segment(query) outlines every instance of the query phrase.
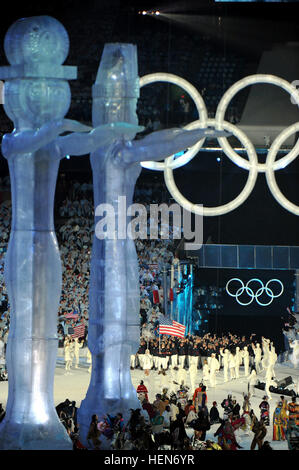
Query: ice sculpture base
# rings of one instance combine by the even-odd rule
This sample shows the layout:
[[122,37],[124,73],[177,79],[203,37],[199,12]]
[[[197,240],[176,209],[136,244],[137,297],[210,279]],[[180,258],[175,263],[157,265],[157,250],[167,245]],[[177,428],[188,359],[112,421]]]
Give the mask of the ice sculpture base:
[[[131,415],[130,410],[133,409],[141,408],[140,402],[134,389],[130,397],[126,398],[110,400],[108,399],[101,399],[98,393],[92,393],[83,400],[78,411],[78,420],[80,424],[80,440],[84,446],[90,447],[87,438],[89,427],[86,423],[90,423],[93,414],[97,414],[99,421],[102,421],[107,414],[114,416],[118,413],[122,413],[125,422],[127,422]],[[102,436],[100,437],[101,443],[100,449],[106,450],[111,448],[111,441],[107,440]]]
[[58,422],[57,426],[48,426],[47,423],[34,426],[32,424],[14,423],[5,423],[3,422],[0,428],[0,450],[72,450],[73,446],[72,442],[64,428],[62,428],[60,423]]

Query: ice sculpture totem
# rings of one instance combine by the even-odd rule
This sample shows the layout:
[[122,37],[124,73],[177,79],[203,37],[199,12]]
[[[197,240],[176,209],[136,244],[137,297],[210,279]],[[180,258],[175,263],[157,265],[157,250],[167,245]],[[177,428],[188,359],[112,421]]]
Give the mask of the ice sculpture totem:
[[[130,355],[136,353],[140,339],[139,305],[140,301],[138,263],[134,240],[127,236],[126,230],[130,218],[127,214],[127,207],[132,204],[135,185],[142,168],[139,162],[149,160],[160,160],[195,144],[202,136],[227,135],[226,133],[202,129],[191,131],[176,128],[155,132],[141,139],[134,140],[136,132],[126,132],[121,140],[115,140],[114,144],[102,148],[91,154],[95,211],[95,233],[92,250],[90,284],[89,323],[88,345],[92,355],[92,374],[86,397],[82,402],[78,414],[80,429],[80,441],[85,442],[92,414],[96,413],[100,419],[107,413],[114,414],[120,411],[126,419],[132,408],[140,408],[140,403],[130,377]],[[105,45],[93,90],[93,105],[92,114],[94,126],[124,121],[133,125],[139,124],[136,109],[139,92],[139,83],[136,46],[132,44],[113,43]],[[114,239],[98,238],[96,229],[99,213],[97,209],[102,204],[108,204],[114,208],[116,230]]]
[[[72,449],[72,444],[56,413],[53,396],[54,373],[57,353],[57,314],[61,290],[61,261],[54,229],[53,213],[54,197],[59,161],[68,154],[75,155],[89,154],[99,147],[99,142],[104,145],[115,139],[120,129],[118,124],[93,129],[71,120],[63,119],[70,105],[70,91],[67,79],[76,78],[76,67],[61,65],[67,57],[69,46],[68,36],[63,26],[52,17],[42,16],[20,19],[10,27],[5,37],[4,47],[7,58],[11,66],[0,67],[0,75],[5,81],[4,108],[15,127],[12,133],[4,136],[2,142],[2,152],[8,161],[10,174],[12,195],[12,224],[8,250],[5,261],[5,279],[11,307],[11,319],[7,350],[7,362],[9,386],[6,415],[0,426],[0,449]],[[80,131],[61,136],[66,131]]]

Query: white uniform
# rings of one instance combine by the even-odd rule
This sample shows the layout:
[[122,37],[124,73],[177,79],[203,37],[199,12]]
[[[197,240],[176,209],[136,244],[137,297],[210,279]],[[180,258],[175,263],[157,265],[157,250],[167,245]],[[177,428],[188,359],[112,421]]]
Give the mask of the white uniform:
[[132,354],[130,356],[130,367],[134,369],[136,364],[135,365],[136,361],[136,355]]
[[214,356],[214,354],[213,354],[210,361],[210,383],[211,387],[215,387],[216,385],[216,373],[219,371],[220,367],[219,361]]
[[74,347],[72,343],[67,340],[65,340],[64,345],[64,350],[65,366],[65,370],[68,371],[71,369],[71,365],[73,358]]
[[236,347],[235,360],[235,376],[238,380],[239,376],[239,368],[242,361],[242,357],[241,355],[240,348],[238,347]]
[[249,363],[250,361],[249,352],[246,346],[245,346],[241,353],[242,353],[242,355],[244,363],[244,373],[245,377],[249,375]]
[[143,369],[143,362],[145,354],[138,354],[139,366],[140,364],[141,369]]
[[230,376],[230,380],[231,380],[236,378],[235,373],[235,366],[236,362],[234,354],[230,353],[229,356],[229,364]]
[[180,368],[183,368],[185,363],[185,360],[186,356],[184,355],[178,355],[178,364]]
[[150,370],[152,367],[153,362],[152,357],[149,353],[147,353],[144,355],[143,364],[143,370]]
[[197,376],[198,370],[196,365],[195,364],[191,364],[189,368],[189,373],[191,389],[192,393],[195,389],[196,383],[198,382],[197,380]]
[[266,370],[269,364],[270,350],[269,351],[270,344],[270,340],[264,338],[262,339],[263,357],[261,362],[262,364],[262,368]]
[[271,385],[272,386],[276,387],[277,385],[277,384],[272,378],[270,375],[267,375],[266,378],[265,391],[265,395],[268,396],[269,400],[273,399],[272,398],[272,397],[269,389]]
[[5,359],[4,348],[5,344],[3,340],[0,337],[0,369],[1,367],[1,366],[5,365]]
[[255,370],[253,369],[248,379],[249,391],[251,397],[255,396],[254,395],[255,388],[254,387],[257,383],[257,375]]
[[268,360],[268,364],[266,374],[270,375],[273,377],[275,377],[275,373],[274,368],[278,358],[274,347],[272,347],[269,354]]
[[87,348],[86,361],[89,365],[90,363],[90,366],[88,370],[89,373],[91,373],[92,367],[92,356],[90,351],[89,348]]
[[290,348],[292,349],[292,353],[291,354],[290,359],[295,369],[296,368],[297,368],[299,364],[299,341],[297,340],[296,340],[291,343],[290,344]]
[[169,368],[171,369],[178,366],[178,355],[176,354],[172,354],[170,357],[170,361]]
[[228,377],[229,359],[229,350],[225,349],[224,352],[221,350],[220,349],[220,354],[222,357],[223,366],[224,370],[224,382],[226,382],[228,381]]
[[199,356],[195,356],[189,355],[189,366],[195,365],[197,369],[199,358]]
[[[168,356],[162,357],[159,356],[158,359],[158,370],[161,371],[162,369],[165,370],[167,369],[168,361],[169,357]],[[143,362],[145,359],[145,357],[144,357]],[[145,356],[146,356],[147,355],[143,355]],[[144,370],[144,367],[143,368]]]
[[203,367],[203,376],[202,380],[205,385],[210,379],[210,369],[208,364],[204,364]]
[[255,353],[255,358],[254,362],[255,362],[256,373],[259,373],[261,370],[260,362],[261,362],[262,355],[262,351],[258,342],[257,345],[254,347],[253,345],[254,355]]
[[79,364],[79,359],[80,349],[81,349],[83,345],[83,341],[82,340],[79,344],[78,338],[75,338],[74,341],[74,350],[75,364],[75,368],[78,368]]
[[186,384],[187,376],[187,371],[183,368],[179,368],[177,376],[177,380],[178,384],[182,384],[184,381],[184,384]]

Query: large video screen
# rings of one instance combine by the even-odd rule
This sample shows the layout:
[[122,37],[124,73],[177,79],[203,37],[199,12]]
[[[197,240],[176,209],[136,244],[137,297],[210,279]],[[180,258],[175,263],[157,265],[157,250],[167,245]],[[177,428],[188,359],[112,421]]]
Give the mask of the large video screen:
[[197,276],[197,284],[204,286],[214,286],[214,289],[218,291],[218,303],[220,307],[217,310],[217,314],[223,316],[281,316],[285,314],[287,308],[291,308],[294,304],[295,292],[295,275],[294,271],[284,270],[265,270],[243,269],[205,269],[199,268]]

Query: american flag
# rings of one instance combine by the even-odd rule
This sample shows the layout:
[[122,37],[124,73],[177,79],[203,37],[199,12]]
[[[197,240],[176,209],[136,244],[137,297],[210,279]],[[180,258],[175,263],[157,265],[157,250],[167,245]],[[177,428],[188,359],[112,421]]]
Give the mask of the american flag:
[[164,316],[161,320],[160,322],[159,329],[159,334],[166,334],[179,337],[184,338],[185,331],[186,327],[183,325]]
[[78,314],[70,313],[66,313],[64,316],[65,318],[70,319],[76,319],[80,316]]
[[84,324],[80,324],[78,325],[73,327],[74,331],[74,332],[71,336],[74,338],[79,338],[84,337],[85,331],[85,326]]

